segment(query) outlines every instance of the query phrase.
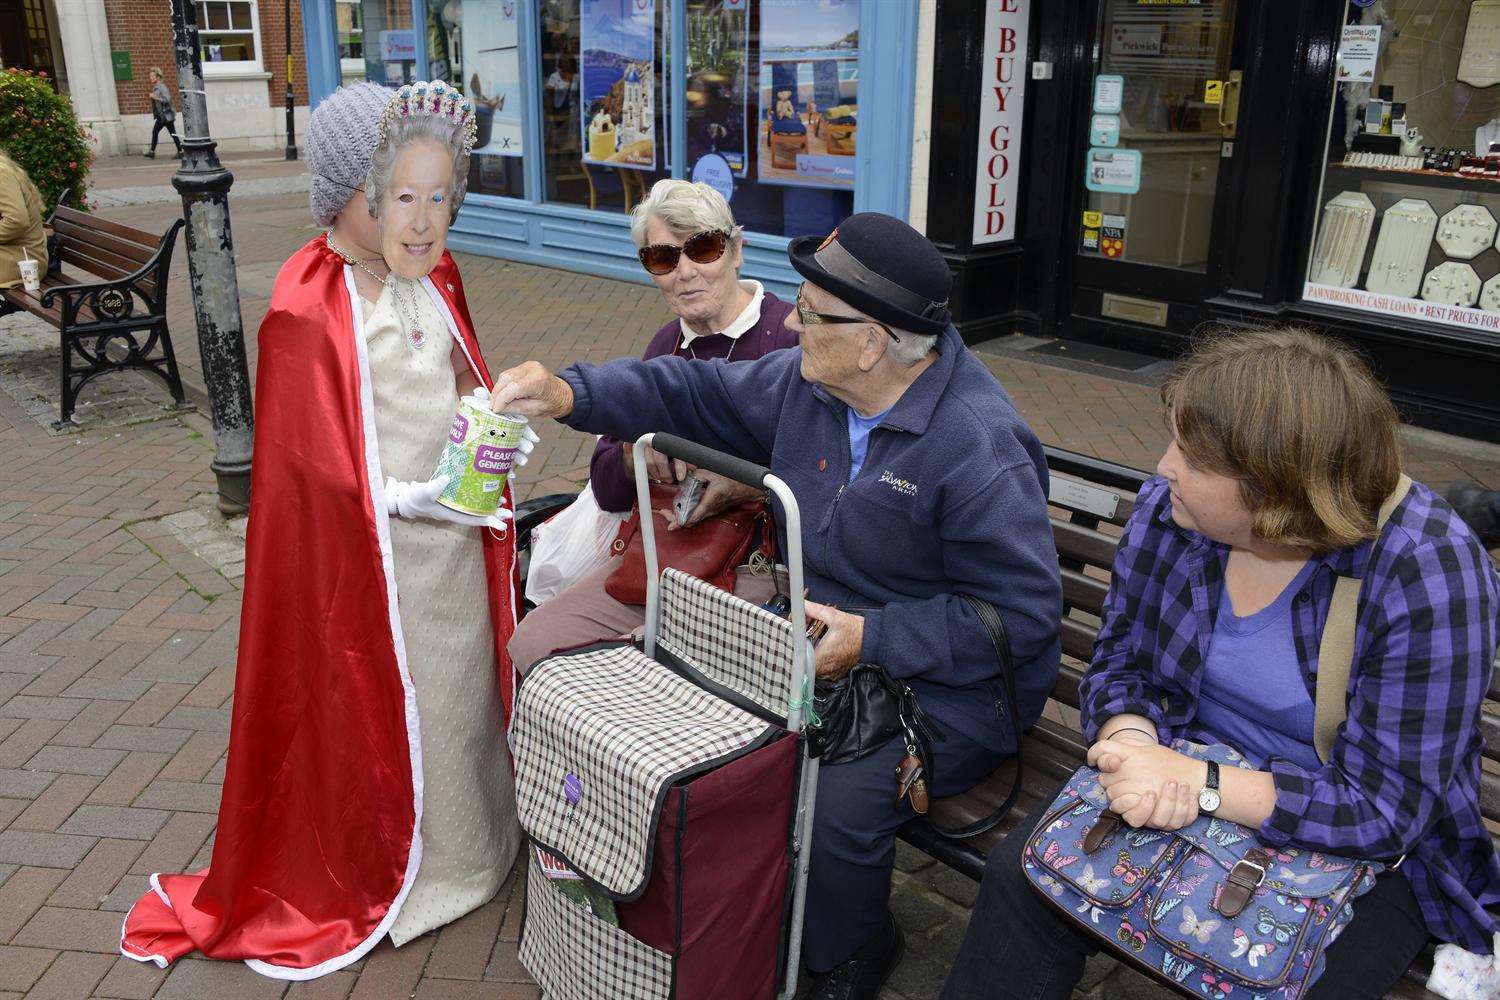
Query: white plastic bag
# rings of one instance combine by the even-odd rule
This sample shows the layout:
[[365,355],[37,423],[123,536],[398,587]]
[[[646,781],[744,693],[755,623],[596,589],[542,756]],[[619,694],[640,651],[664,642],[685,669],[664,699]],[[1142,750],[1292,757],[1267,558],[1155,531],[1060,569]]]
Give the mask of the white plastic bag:
[[540,605],[588,573],[603,565],[612,555],[611,547],[621,524],[630,515],[603,511],[598,505],[590,486],[585,485],[580,495],[557,515],[531,531],[531,556],[526,578],[525,597],[535,605]]

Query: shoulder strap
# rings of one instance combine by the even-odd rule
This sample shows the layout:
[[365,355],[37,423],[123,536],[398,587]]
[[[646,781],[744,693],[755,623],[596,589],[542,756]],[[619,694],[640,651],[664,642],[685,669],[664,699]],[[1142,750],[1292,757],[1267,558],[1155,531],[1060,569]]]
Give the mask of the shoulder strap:
[[969,594],[962,594],[964,598],[975,612],[988,633],[995,655],[1001,667],[1007,699],[1006,711],[1010,720],[1015,742],[1015,773],[1012,787],[1003,802],[991,813],[974,822],[957,829],[948,830],[932,824],[933,829],[944,838],[960,840],[979,835],[998,825],[1008,814],[1017,800],[1022,784],[1023,767],[1022,736],[1013,670],[1012,654],[1007,631],[997,609],[988,602]]
[[[1316,678],[1314,744],[1319,759],[1325,764],[1329,762],[1338,730],[1347,718],[1347,689],[1351,673],[1361,579],[1341,575],[1337,580],[1320,641],[1318,674]],[[1395,509],[1408,493],[1412,480],[1402,473],[1395,489],[1381,506],[1376,525],[1377,540]]]

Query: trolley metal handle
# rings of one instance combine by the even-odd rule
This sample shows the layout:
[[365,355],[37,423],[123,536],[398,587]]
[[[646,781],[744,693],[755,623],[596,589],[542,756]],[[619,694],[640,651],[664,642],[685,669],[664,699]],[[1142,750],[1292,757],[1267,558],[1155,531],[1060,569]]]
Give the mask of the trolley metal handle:
[[641,525],[647,587],[644,650],[647,657],[654,657],[659,627],[660,598],[659,565],[655,544],[654,519],[651,513],[650,487],[646,461],[646,448],[653,448],[668,456],[749,485],[767,489],[780,501],[785,521],[791,623],[794,637],[791,689],[794,693],[787,717],[788,729],[800,730],[803,717],[807,675],[811,661],[810,646],[806,639],[806,620],[800,514],[796,500],[787,484],[764,467],[667,433],[641,435],[633,452],[638,507],[642,512]]
[[649,436],[654,442],[651,446],[661,453],[753,487],[767,488],[767,480],[773,477],[768,468],[665,432],[660,432]]

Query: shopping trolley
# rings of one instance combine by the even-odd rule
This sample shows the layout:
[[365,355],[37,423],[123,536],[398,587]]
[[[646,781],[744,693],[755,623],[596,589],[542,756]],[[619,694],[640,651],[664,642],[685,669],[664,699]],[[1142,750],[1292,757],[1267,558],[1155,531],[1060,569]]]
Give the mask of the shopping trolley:
[[[520,821],[526,836],[526,903],[519,957],[547,996],[560,1000],[730,1000],[794,995],[797,978],[818,762],[807,754],[814,654],[806,630],[800,515],[789,486],[764,468],[665,433],[642,436],[633,452],[647,576],[646,626],[641,640],[605,642],[553,655],[532,666],[519,686],[511,730]],[[659,572],[645,458],[648,448],[772,493],[784,517],[790,614],[783,617],[674,569]]]

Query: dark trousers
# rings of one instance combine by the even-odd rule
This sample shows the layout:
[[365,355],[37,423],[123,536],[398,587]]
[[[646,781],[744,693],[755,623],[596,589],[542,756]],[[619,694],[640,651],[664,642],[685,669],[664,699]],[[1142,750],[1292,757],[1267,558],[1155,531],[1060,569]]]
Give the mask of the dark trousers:
[[181,145],[175,130],[175,118],[168,118],[156,117],[152,132],[150,150],[153,154],[157,147],[160,132],[165,129],[179,152],[181,151]]
[[[1084,971],[1085,960],[1097,951],[1095,940],[1038,895],[1022,873],[1022,850],[1033,829],[1025,822],[991,852],[963,944],[942,993],[941,1000],[997,1000],[1002,997],[1035,1000],[1067,1000]],[[1355,902],[1353,919],[1326,953],[1326,968],[1306,995],[1306,1000],[1347,1000],[1384,997],[1419,954],[1429,936],[1408,879],[1399,871],[1387,871],[1378,877],[1374,888]]]
[[[818,779],[803,938],[803,962],[815,973],[825,972],[844,962],[885,927],[897,830],[915,815],[904,799],[897,803],[895,771],[906,750],[899,737],[872,755],[851,763],[821,767]],[[966,738],[945,726],[946,741],[934,741],[934,781],[932,791],[935,796],[954,795],[966,790],[1000,765],[1005,756]]]

